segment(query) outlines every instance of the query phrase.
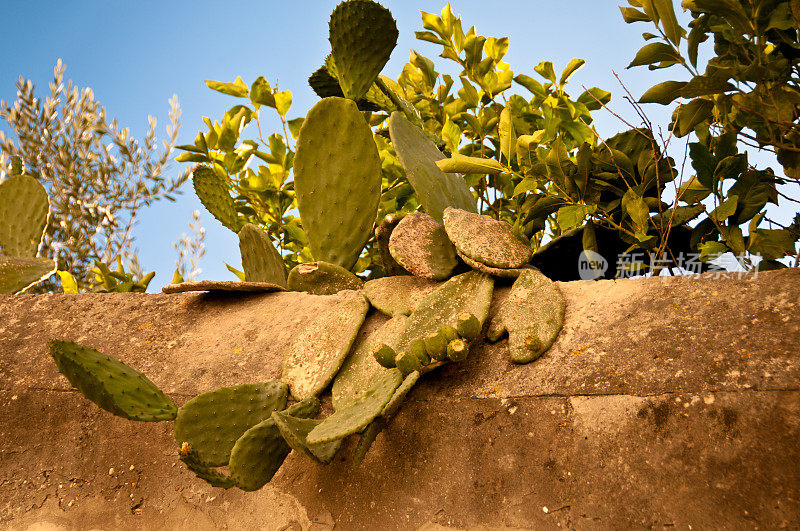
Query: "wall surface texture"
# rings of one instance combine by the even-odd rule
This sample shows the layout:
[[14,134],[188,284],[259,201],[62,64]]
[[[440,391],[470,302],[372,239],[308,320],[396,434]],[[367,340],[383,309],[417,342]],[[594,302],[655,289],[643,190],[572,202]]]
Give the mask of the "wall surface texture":
[[[331,298],[295,293],[218,295],[202,294],[156,295],[128,294],[0,296],[0,528],[21,529],[227,528],[231,529],[544,528],[613,528],[674,526],[683,529],[798,526],[800,511],[800,271],[786,269],[745,280],[676,277],[560,284],[568,302],[565,328],[553,348],[535,363],[516,367],[507,360],[505,340],[493,345],[478,344],[468,361],[427,374],[357,469],[349,467],[354,443],[347,443],[333,464],[322,468],[293,453],[269,485],[255,493],[216,489],[195,478],[177,459],[171,423],[135,423],[114,417],[85,400],[57,372],[47,349],[48,338],[69,339],[100,349],[142,371],[180,404],[199,393],[221,386],[279,378],[283,351],[303,324],[331,303]],[[359,341],[387,319],[373,311],[362,330]],[[496,302],[509,292],[504,287],[496,291]]]

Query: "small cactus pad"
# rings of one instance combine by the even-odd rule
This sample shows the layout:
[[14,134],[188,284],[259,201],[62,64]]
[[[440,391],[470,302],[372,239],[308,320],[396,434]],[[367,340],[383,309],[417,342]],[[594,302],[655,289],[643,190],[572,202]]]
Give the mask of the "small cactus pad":
[[185,282],[177,284],[170,284],[162,287],[162,292],[166,294],[201,291],[212,291],[255,292],[266,292],[285,291],[285,287],[275,284],[264,282],[214,281],[210,280]]
[[457,254],[461,260],[473,269],[494,277],[516,279],[523,271],[533,267],[527,265],[520,268],[501,268],[491,267],[485,264],[478,262],[459,252]]
[[449,276],[458,264],[455,248],[448,238],[443,226],[427,214],[420,212],[415,212],[404,217],[392,231],[389,244],[390,254],[404,268],[415,276],[435,280],[444,280]]
[[509,334],[509,348],[511,360],[516,363],[528,363],[535,360],[551,347],[563,326],[565,313],[565,300],[558,286],[537,270],[531,269],[523,272],[515,282],[507,298],[503,303],[498,313],[491,322],[487,336],[488,340],[498,340],[506,330]]
[[4,294],[8,294],[20,292],[48,278],[52,275],[56,273],[57,267],[55,261],[49,258],[39,258],[9,257],[0,255],[0,293]]
[[493,291],[493,279],[478,272],[472,271],[453,277],[428,294],[420,303],[415,311],[409,316],[408,323],[400,337],[396,349],[399,353],[407,348],[412,341],[437,333],[443,324],[455,328],[459,314],[468,313],[474,315],[482,326],[487,318]]
[[177,411],[175,404],[143,374],[115,359],[95,350],[70,341],[49,340],[50,352],[60,372],[87,398],[103,409],[126,419],[144,421],[161,421],[175,419]]
[[[247,430],[236,442],[231,451],[230,462],[230,473],[239,488],[246,491],[254,491],[259,489],[271,480],[292,449],[286,442],[271,415],[270,417]],[[313,417],[318,413],[320,406],[319,401],[313,397],[292,405],[281,413],[297,418]]]
[[420,378],[420,372],[414,371],[407,375],[399,387],[395,391],[388,403],[386,404],[381,412],[381,417],[382,417],[388,420],[396,413],[407,395]]
[[205,166],[198,166],[193,173],[193,184],[195,192],[204,207],[218,220],[226,227],[234,232],[239,232],[239,222],[232,198],[229,193],[227,184],[223,178],[216,174],[214,170]]
[[352,402],[346,407],[336,412],[327,418],[310,432],[307,437],[308,444],[316,445],[329,442],[349,436],[362,430],[374,419],[380,414],[393,395],[395,390],[400,386],[403,380],[401,373],[398,369],[390,369],[360,398]]
[[451,361],[458,362],[465,360],[469,352],[469,344],[462,339],[454,339],[448,344],[447,351],[447,356]]
[[465,312],[458,316],[456,328],[459,335],[463,338],[469,341],[475,340],[480,336],[481,328],[481,324],[475,316]]
[[364,284],[356,275],[340,266],[321,261],[297,265],[290,271],[288,279],[288,286],[291,291],[302,291],[317,295],[332,295],[343,290],[361,290]]
[[18,257],[35,257],[46,227],[50,208],[50,204],[46,189],[36,178],[28,175],[12,175],[0,184],[0,247],[0,251],[7,256]]
[[442,283],[419,277],[407,275],[380,278],[367,281],[364,286],[364,293],[371,305],[386,315],[407,315],[414,311],[421,300],[429,293]]
[[404,216],[400,214],[391,213],[386,215],[375,230],[375,235],[382,266],[386,276],[407,275],[408,273],[391,255],[389,248],[389,241],[394,227],[401,221]]
[[347,358],[335,378],[332,387],[332,403],[334,410],[340,410],[348,404],[364,395],[369,388],[382,376],[386,373],[386,369],[374,360],[374,350],[381,345],[386,345],[391,348],[396,344],[399,335],[405,327],[407,316],[400,315],[389,320],[360,343]]
[[449,206],[477,213],[475,200],[463,178],[458,174],[446,174],[437,167],[436,161],[445,158],[433,142],[426,138],[422,130],[413,125],[400,112],[393,112],[389,120],[389,129],[392,143],[401,164],[405,170],[408,180],[414,189],[425,211],[438,222],[442,222],[444,209]]
[[359,441],[353,454],[352,466],[357,467],[362,463],[369,449],[379,433],[386,427],[387,423],[383,417],[379,416],[368,425],[361,434]]
[[381,161],[371,130],[355,103],[347,99],[331,97],[320,100],[309,112],[301,127],[294,164],[295,189],[301,218],[314,258],[338,265],[346,269],[352,269],[371,234],[377,213],[381,194]]
[[288,393],[286,384],[275,381],[261,383],[248,384],[222,388],[202,394],[190,400],[179,409],[174,428],[176,441],[180,446],[186,441],[197,451],[201,459],[211,466],[223,466],[228,464],[232,448],[236,442],[248,429],[269,417],[273,411],[284,409]]
[[448,207],[444,214],[444,224],[447,235],[461,254],[475,261],[497,268],[520,268],[531,260],[533,252],[529,244],[523,241],[513,233],[511,225],[506,222],[495,220],[489,217],[458,209]]
[[341,446],[342,439],[316,445],[309,445],[306,439],[309,432],[324,421],[312,419],[303,419],[295,417],[278,412],[273,412],[272,417],[282,436],[292,449],[312,460],[321,464],[329,464]]
[[389,369],[396,367],[395,358],[396,360],[396,353],[393,348],[384,344],[377,347],[373,352],[374,359],[383,367]]
[[254,224],[246,223],[239,232],[239,244],[243,268],[247,282],[265,282],[286,287],[286,272],[282,257],[272,243],[268,235]]
[[338,304],[308,323],[288,348],[284,359],[282,380],[289,385],[292,395],[299,400],[319,394],[333,379],[347,356],[369,309],[369,304],[360,292],[344,291],[336,295],[339,299]]
[[342,2],[334,9],[329,22],[329,38],[340,85],[345,96],[353,100],[362,98],[373,83],[388,60],[397,42],[398,30],[390,11],[372,0],[347,0]]
[[421,371],[423,367],[422,359],[413,352],[409,350],[407,350],[397,354],[395,360],[396,368],[400,370],[404,378],[414,372]]
[[236,486],[236,483],[234,479],[216,470],[201,459],[199,455],[188,442],[184,442],[179,450],[179,458],[187,467],[192,472],[199,478],[205,481],[215,487],[226,489]]

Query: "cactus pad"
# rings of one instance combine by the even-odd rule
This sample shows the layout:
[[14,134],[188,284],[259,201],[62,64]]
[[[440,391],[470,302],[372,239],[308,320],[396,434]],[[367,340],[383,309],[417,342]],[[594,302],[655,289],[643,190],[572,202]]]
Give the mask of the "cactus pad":
[[455,248],[448,238],[443,226],[426,213],[416,212],[404,217],[392,231],[389,244],[390,254],[404,268],[415,276],[435,280],[443,280],[447,278],[458,264]]
[[207,463],[202,460],[197,452],[190,444],[185,442],[179,449],[179,458],[187,467],[192,472],[199,478],[205,481],[215,487],[226,489],[236,486],[236,483],[234,479],[216,470]]
[[12,175],[0,184],[0,247],[0,251],[7,256],[18,257],[35,257],[47,224],[50,208],[50,204],[46,190],[36,178],[28,175]]
[[430,335],[438,332],[440,327],[444,325],[456,327],[458,316],[463,313],[469,313],[474,315],[482,326],[487,318],[493,291],[493,279],[478,272],[472,271],[453,277],[428,294],[419,304],[416,310],[409,316],[408,323],[398,341],[397,349],[399,353],[407,348],[411,342],[417,339],[423,339]]
[[228,183],[212,169],[204,166],[198,166],[193,173],[193,184],[195,192],[204,207],[227,228],[238,233],[239,229],[239,223],[238,216],[234,208],[234,202],[228,190]]
[[275,284],[264,282],[213,281],[208,280],[185,282],[177,284],[170,284],[162,287],[162,292],[166,294],[200,291],[223,291],[246,292],[266,292],[285,291],[285,287]]
[[20,292],[48,278],[52,275],[56,273],[57,267],[53,259],[45,258],[8,257],[0,255],[0,293],[7,294]]
[[364,282],[351,272],[337,265],[321,261],[297,265],[290,271],[288,279],[288,286],[291,291],[302,291],[317,295],[332,295],[343,290],[361,290]]
[[458,250],[460,254],[478,262],[497,268],[520,268],[531,260],[533,252],[529,244],[523,241],[513,233],[511,225],[504,221],[495,220],[489,217],[454,208],[447,208],[444,213],[444,226],[448,236]]
[[289,445],[294,450],[315,462],[322,464],[329,464],[342,444],[342,439],[316,445],[309,445],[306,440],[308,433],[324,421],[312,419],[303,419],[295,417],[278,412],[274,412],[272,418],[284,439]]
[[389,248],[389,241],[394,227],[401,221],[404,216],[400,214],[391,213],[386,215],[375,230],[376,241],[380,257],[382,267],[386,276],[407,275],[408,273],[391,255]]
[[287,398],[287,386],[280,382],[272,381],[268,382],[225,387],[202,394],[190,400],[179,409],[174,428],[176,441],[180,445],[186,441],[196,450],[202,460],[212,466],[223,466],[228,464],[232,448],[238,439],[249,429],[270,416],[273,411],[284,409]]
[[307,443],[316,445],[329,442],[346,437],[362,430],[381,413],[386,404],[390,401],[395,391],[401,384],[403,380],[401,373],[398,369],[390,369],[360,398],[352,402],[346,407],[336,412],[327,418],[310,432],[307,437]]
[[485,264],[478,262],[459,252],[457,254],[461,260],[473,269],[494,277],[503,278],[510,278],[514,279],[518,278],[521,273],[527,269],[532,269],[533,266],[526,265],[520,268],[503,268],[491,267]]
[[[271,415],[270,417],[247,430],[236,442],[231,452],[230,461],[230,473],[239,488],[246,491],[254,491],[259,489],[269,482],[280,467],[292,448],[286,443]],[[318,400],[313,397],[290,406],[282,412],[295,418],[302,418],[313,417],[318,413],[320,405]]]
[[289,385],[292,395],[297,399],[302,399],[319,394],[331,381],[338,371],[348,354],[369,309],[369,305],[361,293],[353,291],[343,291],[338,294],[339,303],[308,323],[288,348],[284,359],[282,380]]
[[301,128],[294,165],[295,190],[301,218],[314,258],[350,269],[354,266],[372,231],[378,208],[381,190],[381,160],[369,126],[353,101],[333,97],[320,100],[309,112]]
[[420,372],[414,371],[407,375],[399,387],[395,391],[388,403],[386,404],[381,412],[381,417],[382,417],[388,420],[396,413],[407,395],[420,378]]
[[386,427],[387,423],[383,417],[379,416],[368,425],[361,434],[359,441],[353,454],[353,467],[358,467],[365,457],[369,449],[379,433]]
[[392,347],[396,342],[399,335],[405,327],[407,316],[400,315],[390,319],[358,345],[345,361],[335,378],[332,387],[332,403],[334,410],[340,410],[356,399],[360,398],[387,370],[375,361],[373,354],[375,349],[382,344]]
[[441,283],[415,276],[404,275],[400,276],[385,277],[368,281],[364,284],[364,294],[372,305],[381,312],[389,316],[398,315],[407,315],[414,311],[422,299],[433,290],[438,287]]
[[398,30],[390,11],[372,0],[346,0],[338,5],[331,15],[329,26],[329,37],[340,86],[345,96],[353,100],[362,98],[373,83],[388,60],[397,42]]
[[411,184],[426,212],[438,222],[442,222],[444,209],[449,206],[477,213],[475,200],[464,180],[459,174],[446,174],[437,167],[436,161],[445,158],[433,142],[426,138],[422,130],[412,124],[398,112],[393,112],[389,120],[389,128],[392,144]]
[[87,398],[103,409],[126,419],[144,421],[158,421],[171,420],[176,417],[177,409],[174,403],[144,375],[112,357],[76,343],[67,341],[49,340],[50,352],[60,372]]
[[493,341],[499,339],[507,330],[509,335],[509,348],[511,360],[516,363],[528,363],[538,358],[553,344],[563,326],[565,313],[565,300],[558,286],[537,270],[531,269],[523,272],[515,282],[510,293],[491,323],[486,337]]
[[269,237],[265,232],[253,224],[246,223],[239,232],[239,244],[243,268],[247,282],[265,282],[286,287],[286,270],[280,253],[276,250]]

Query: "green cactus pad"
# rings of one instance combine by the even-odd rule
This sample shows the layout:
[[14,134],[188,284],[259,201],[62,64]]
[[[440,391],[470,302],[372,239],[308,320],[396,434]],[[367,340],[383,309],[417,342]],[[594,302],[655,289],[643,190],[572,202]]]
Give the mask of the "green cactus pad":
[[166,294],[201,291],[252,292],[266,292],[285,291],[285,287],[275,284],[264,282],[213,281],[208,280],[185,282],[177,284],[170,284],[162,287],[162,292]]
[[291,291],[302,291],[317,295],[332,295],[343,290],[361,290],[364,284],[356,275],[340,266],[322,261],[309,263],[296,265],[289,273],[288,286]]
[[387,369],[375,361],[373,354],[375,349],[380,345],[384,344],[393,347],[396,343],[399,335],[405,327],[407,316],[400,315],[389,320],[360,343],[347,358],[335,378],[332,387],[332,403],[334,410],[340,410],[355,400],[363,396],[372,385],[386,373]]
[[233,478],[222,473],[216,470],[201,459],[197,451],[193,449],[189,443],[184,443],[179,450],[179,458],[187,467],[192,472],[199,478],[205,481],[215,487],[226,489],[236,486],[236,482]]
[[447,208],[444,213],[444,226],[448,236],[458,250],[461,255],[491,267],[500,268],[519,268],[530,262],[533,252],[529,244],[523,241],[513,233],[511,225],[504,221],[500,221],[481,215],[455,208]]
[[467,341],[471,341],[476,339],[480,336],[481,328],[481,324],[474,315],[467,313],[463,313],[458,316],[456,328],[459,335]]
[[239,244],[243,268],[247,282],[265,282],[286,287],[286,272],[282,257],[272,243],[268,235],[254,224],[246,223],[239,232]]
[[383,344],[373,350],[373,358],[383,367],[389,369],[396,367],[395,358],[396,360],[396,351],[388,345]]
[[230,195],[227,184],[223,178],[216,174],[214,170],[205,166],[198,166],[193,173],[193,184],[195,192],[204,207],[227,228],[238,233],[240,225],[232,197]]
[[414,371],[407,375],[399,387],[395,391],[388,403],[384,407],[380,415],[387,420],[391,418],[398,410],[405,398],[420,378],[420,372]]
[[87,398],[103,409],[126,419],[142,421],[162,421],[175,419],[177,411],[175,404],[143,374],[123,363],[96,350],[69,341],[49,340],[50,352],[60,372]]
[[477,213],[476,202],[463,178],[457,174],[446,174],[437,167],[436,161],[445,158],[433,142],[426,138],[422,131],[411,123],[398,112],[393,112],[389,120],[389,130],[392,143],[401,164],[406,171],[406,175],[425,211],[438,222],[442,222],[445,207],[453,207]]
[[202,394],[190,400],[179,409],[174,428],[176,441],[180,445],[186,441],[197,451],[201,459],[211,466],[223,466],[228,464],[232,449],[237,440],[249,429],[270,416],[273,411],[284,409],[288,393],[286,384],[275,381],[261,383],[248,384],[222,388]]
[[403,380],[401,373],[398,369],[390,369],[360,398],[351,403],[346,407],[336,412],[327,418],[307,435],[307,442],[314,445],[325,443],[340,439],[360,431],[379,415]]
[[273,412],[272,418],[279,429],[281,434],[290,447],[294,450],[315,462],[322,464],[329,464],[341,446],[342,439],[316,445],[312,445],[308,444],[306,439],[308,434],[318,425],[323,422],[322,420],[308,419],[302,419],[277,412]]
[[389,241],[394,228],[404,216],[403,215],[391,213],[387,214],[375,230],[375,234],[382,267],[386,276],[408,275],[408,273],[391,255],[389,248]]
[[9,257],[0,255],[0,293],[8,294],[21,292],[34,285],[48,278],[52,275],[56,273],[57,267],[55,261],[49,258],[39,258]]
[[362,463],[369,449],[375,440],[378,434],[386,427],[387,423],[383,417],[379,416],[368,425],[361,434],[359,441],[353,454],[352,466],[357,467]]
[[308,237],[312,254],[316,260],[322,260],[348,269],[352,269],[371,234],[379,205],[381,189],[381,160],[369,126],[353,101],[335,97],[320,100],[309,112],[301,128],[294,165],[295,190],[302,223]]
[[408,351],[404,351],[397,354],[395,361],[396,368],[400,370],[404,378],[414,372],[421,371],[423,367],[423,364],[421,360],[414,352]]
[[459,252],[457,252],[458,257],[471,268],[491,276],[501,278],[507,278],[516,279],[524,270],[534,268],[527,265],[520,268],[502,268],[490,267],[485,264],[478,262]]
[[368,281],[364,284],[364,294],[372,305],[381,312],[387,315],[408,315],[416,309],[420,301],[429,293],[442,283],[423,278],[406,275],[401,276],[385,277]]
[[302,399],[319,394],[333,379],[347,356],[369,309],[369,304],[360,292],[344,291],[335,296],[340,298],[337,304],[308,323],[288,348],[284,359],[282,380],[289,385],[292,395],[297,399]]
[[[338,97],[343,98],[344,94],[340,86],[336,73],[335,66],[330,56],[326,59],[325,64],[315,71],[308,79],[309,85],[320,98],[333,97]],[[387,102],[388,98],[373,84],[367,92],[366,96],[356,102],[360,111],[376,111],[387,108]]]
[[50,208],[50,204],[46,189],[36,178],[28,175],[12,175],[0,184],[0,247],[0,251],[7,256],[16,257],[35,257],[47,224]]
[[490,340],[497,340],[507,331],[509,335],[509,350],[511,360],[516,363],[528,363],[535,360],[551,347],[563,327],[566,303],[560,289],[550,280],[537,270],[531,269],[523,272],[515,282],[510,293],[491,323],[486,337]]
[[404,268],[415,276],[435,280],[444,280],[449,276],[458,264],[455,248],[448,238],[443,226],[426,213],[416,212],[404,217],[392,231],[389,243],[390,254]]
[[475,271],[471,271],[453,277],[428,294],[419,304],[417,309],[409,316],[408,323],[398,341],[396,349],[399,353],[407,348],[411,342],[417,339],[422,339],[438,332],[440,327],[444,325],[456,327],[458,316],[463,313],[469,313],[475,315],[482,327],[487,317],[492,297],[494,283],[492,278]]
[[[259,489],[269,482],[278,470],[292,449],[286,442],[271,415],[270,417],[247,430],[236,442],[231,451],[230,462],[230,473],[239,488],[246,491],[254,491]],[[318,413],[320,406],[319,401],[313,397],[292,405],[281,413],[297,418],[313,417]]]
[[448,344],[447,351],[447,356],[451,361],[458,362],[465,360],[469,352],[469,344],[462,339],[454,339]]
[[377,77],[388,60],[397,42],[398,30],[390,11],[372,0],[347,0],[340,3],[332,13],[329,23],[329,38],[331,45],[333,60],[336,66],[339,83],[345,96],[353,100],[358,100],[364,96]]

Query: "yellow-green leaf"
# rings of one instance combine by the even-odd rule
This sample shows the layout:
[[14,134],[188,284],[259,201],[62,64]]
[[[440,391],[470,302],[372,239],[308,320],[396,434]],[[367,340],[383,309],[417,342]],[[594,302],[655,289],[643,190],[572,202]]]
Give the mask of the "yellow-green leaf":
[[454,153],[452,158],[440,160],[436,162],[437,166],[446,173],[497,174],[507,170],[495,159],[487,159],[462,155]]

